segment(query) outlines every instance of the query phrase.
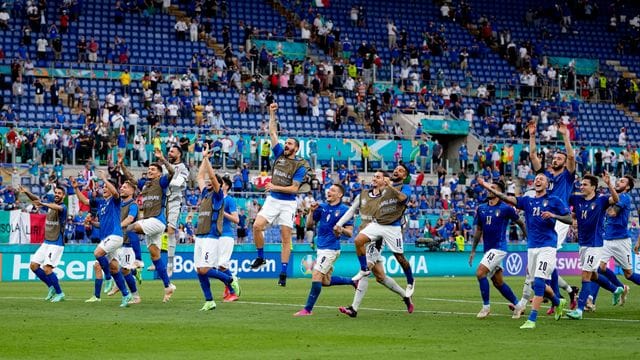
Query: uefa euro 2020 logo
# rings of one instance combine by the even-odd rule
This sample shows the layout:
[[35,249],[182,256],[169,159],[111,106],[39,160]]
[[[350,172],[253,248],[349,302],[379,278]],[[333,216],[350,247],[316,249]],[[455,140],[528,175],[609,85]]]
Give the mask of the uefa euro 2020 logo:
[[307,254],[309,255],[304,256],[301,261],[300,268],[303,275],[308,276],[312,275],[313,270],[315,263],[315,259],[313,255],[311,254]]

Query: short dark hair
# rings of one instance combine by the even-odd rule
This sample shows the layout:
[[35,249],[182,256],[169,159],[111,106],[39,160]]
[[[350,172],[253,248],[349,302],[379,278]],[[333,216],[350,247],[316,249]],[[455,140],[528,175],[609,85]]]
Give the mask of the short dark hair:
[[163,168],[162,167],[159,163],[155,162],[148,165],[151,167],[155,167],[158,171],[162,173],[163,172]]
[[225,177],[222,177],[222,183],[226,184],[230,189],[232,187],[232,183],[231,179],[227,176],[223,176]]
[[634,186],[635,179],[630,175],[625,175],[622,177],[627,178],[629,186],[629,191],[633,190]]
[[409,176],[410,176],[410,172],[408,167],[403,163],[400,163],[399,166],[403,167],[406,173],[406,174],[405,178]]
[[174,144],[174,145],[171,146],[171,148],[173,148],[177,149],[181,156],[183,155],[183,151],[182,150],[179,146]]
[[298,139],[293,137],[289,137],[289,139],[293,140],[296,145],[296,147],[300,148],[298,147],[300,147],[300,143]]
[[502,181],[497,181],[493,183],[498,186],[501,192],[504,193],[506,189],[506,186],[504,182]]
[[584,180],[588,180],[591,184],[593,186],[597,188],[598,186],[598,178],[592,175],[588,174],[583,177]]
[[336,184],[331,185],[337,187],[340,191],[343,196],[345,193],[345,189],[343,185],[339,183],[334,183]]

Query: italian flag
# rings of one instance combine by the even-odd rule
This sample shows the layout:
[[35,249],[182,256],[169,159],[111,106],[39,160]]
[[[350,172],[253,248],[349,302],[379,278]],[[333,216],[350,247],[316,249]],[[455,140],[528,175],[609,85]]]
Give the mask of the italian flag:
[[[1,220],[6,218],[8,212],[8,215],[10,227],[8,242],[12,244],[33,244],[42,243],[44,240],[44,232],[46,215],[42,214],[36,214],[26,213],[19,210],[14,210],[9,212],[4,211],[0,213],[0,223],[6,223]],[[5,242],[6,237],[4,230],[0,235],[0,242]]]

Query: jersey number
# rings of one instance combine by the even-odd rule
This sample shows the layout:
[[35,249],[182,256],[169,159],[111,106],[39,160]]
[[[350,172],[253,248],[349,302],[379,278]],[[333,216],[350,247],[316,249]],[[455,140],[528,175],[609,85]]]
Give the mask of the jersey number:
[[541,214],[541,208],[539,207],[534,207],[533,210],[533,216],[540,216]]
[[541,262],[540,261],[538,270],[545,271],[547,270],[548,263],[546,262]]
[[486,225],[491,225],[492,220],[492,216],[486,216]]
[[130,255],[128,254],[126,255],[125,256],[125,262],[128,263],[130,262]]
[[487,259],[489,262],[493,261],[493,260],[495,256],[496,255],[492,252],[491,251],[488,255],[487,253]]
[[594,261],[594,256],[588,256],[587,259],[587,264],[592,265]]
[[587,210],[583,210],[582,213],[581,217],[583,218],[581,219],[586,219],[587,217]]

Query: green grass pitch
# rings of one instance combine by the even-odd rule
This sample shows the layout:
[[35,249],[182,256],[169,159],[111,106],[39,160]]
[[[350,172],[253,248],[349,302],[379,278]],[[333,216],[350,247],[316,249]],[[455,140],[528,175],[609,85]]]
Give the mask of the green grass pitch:
[[[40,283],[0,283],[0,359],[170,359],[337,359],[350,357],[360,359],[389,355],[395,359],[472,359],[543,358],[634,359],[640,356],[640,289],[632,284],[628,303],[623,307],[612,307],[610,293],[601,290],[596,313],[586,313],[583,321],[564,319],[557,322],[543,313],[539,317],[537,330],[519,330],[525,319],[513,320],[504,300],[492,287],[492,315],[483,321],[474,318],[481,306],[476,278],[451,278],[419,278],[414,296],[415,312],[409,315],[399,297],[372,281],[357,318],[349,318],[338,312],[337,307],[351,304],[354,289],[350,286],[324,287],[311,317],[296,318],[291,315],[304,306],[310,286],[310,279],[290,279],[287,288],[276,287],[276,279],[256,280],[241,280],[242,296],[237,303],[221,303],[221,283],[211,280],[218,308],[205,313],[199,311],[203,301],[198,281],[176,281],[178,288],[170,303],[162,304],[162,289],[159,281],[145,281],[141,286],[142,303],[125,309],[119,307],[120,296],[104,297],[101,303],[87,304],[83,301],[93,293],[93,282],[62,282],[68,300],[58,304],[43,302],[47,289]],[[515,293],[521,294],[522,278],[507,278]],[[568,278],[572,284],[579,284],[578,278]],[[404,286],[404,279],[397,279]]]

